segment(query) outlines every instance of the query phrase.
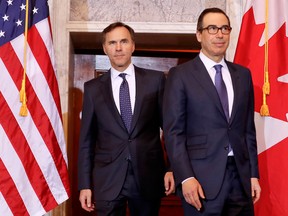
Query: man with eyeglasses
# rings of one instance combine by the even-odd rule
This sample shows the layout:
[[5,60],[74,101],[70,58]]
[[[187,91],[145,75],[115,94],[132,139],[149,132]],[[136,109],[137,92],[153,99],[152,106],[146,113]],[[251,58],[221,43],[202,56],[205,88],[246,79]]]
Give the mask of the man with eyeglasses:
[[249,69],[225,60],[225,53],[229,43],[231,29],[229,18],[220,8],[208,8],[201,13],[198,20],[196,36],[202,47],[199,55],[194,59],[178,66],[170,69],[165,88],[163,107],[164,130],[165,144],[175,177],[175,182],[177,186],[177,192],[181,197],[185,215],[202,216],[214,215],[225,216],[250,216],[254,215],[253,203],[257,202],[260,197],[261,188],[258,181],[259,175],[258,167],[256,134],[254,120],[254,98],[252,78]]

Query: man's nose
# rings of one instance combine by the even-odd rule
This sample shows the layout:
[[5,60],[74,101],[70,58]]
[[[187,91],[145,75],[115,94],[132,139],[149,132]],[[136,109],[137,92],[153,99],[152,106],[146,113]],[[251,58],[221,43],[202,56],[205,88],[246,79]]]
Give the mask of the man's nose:
[[122,48],[122,46],[120,42],[116,44],[116,50],[121,50]]
[[218,31],[216,35],[218,36],[216,37],[223,37],[223,34],[221,29],[218,29]]

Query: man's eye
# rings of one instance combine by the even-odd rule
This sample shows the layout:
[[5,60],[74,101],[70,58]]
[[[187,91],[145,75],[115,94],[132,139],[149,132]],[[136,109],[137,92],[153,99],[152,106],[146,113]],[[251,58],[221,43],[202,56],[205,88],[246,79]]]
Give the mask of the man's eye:
[[209,26],[209,29],[214,30],[219,29],[215,26]]

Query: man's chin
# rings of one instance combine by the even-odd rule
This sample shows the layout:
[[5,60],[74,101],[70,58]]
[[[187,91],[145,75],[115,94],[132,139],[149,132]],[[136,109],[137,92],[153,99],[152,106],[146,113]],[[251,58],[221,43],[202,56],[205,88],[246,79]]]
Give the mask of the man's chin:
[[117,69],[119,71],[124,71],[128,66],[129,65],[123,64],[117,64],[115,69]]

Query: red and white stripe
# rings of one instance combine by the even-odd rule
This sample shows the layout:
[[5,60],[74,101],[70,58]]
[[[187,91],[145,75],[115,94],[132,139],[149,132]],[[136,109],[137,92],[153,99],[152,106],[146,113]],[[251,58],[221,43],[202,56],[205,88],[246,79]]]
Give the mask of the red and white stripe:
[[42,215],[54,208],[69,198],[70,194],[67,166],[67,156],[62,122],[59,91],[55,72],[54,57],[52,42],[48,19],[44,19],[32,27],[28,33],[26,86],[28,117],[21,117],[19,113],[21,105],[19,101],[19,92],[23,76],[24,35],[21,35],[10,42],[3,45],[0,49],[0,71],[1,75],[0,82],[0,138],[1,142],[0,149],[0,215],[6,216],[13,215]]

